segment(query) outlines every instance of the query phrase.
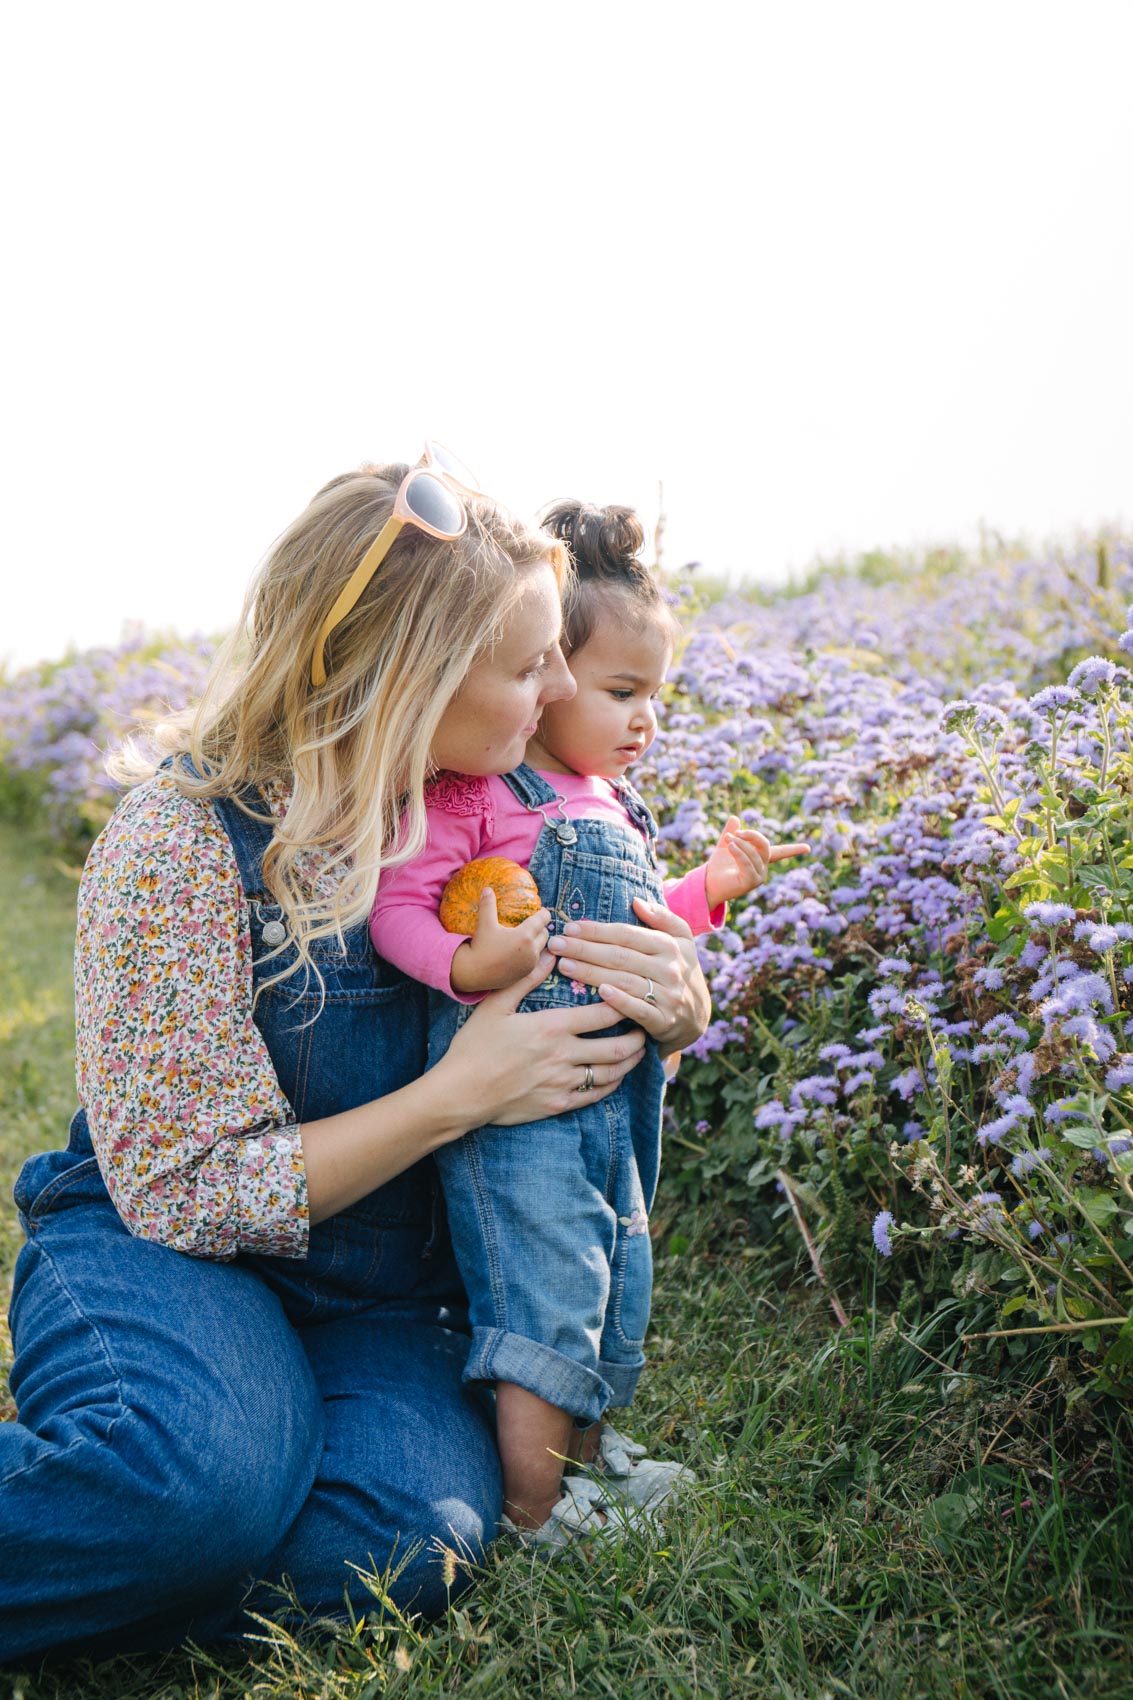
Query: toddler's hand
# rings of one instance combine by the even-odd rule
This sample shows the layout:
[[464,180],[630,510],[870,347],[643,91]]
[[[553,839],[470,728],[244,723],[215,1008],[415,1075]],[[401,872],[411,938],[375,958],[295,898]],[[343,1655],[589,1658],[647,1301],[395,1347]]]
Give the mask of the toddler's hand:
[[495,892],[488,886],[480,894],[475,935],[459,946],[453,957],[450,977],[453,991],[466,995],[509,987],[534,969],[547,943],[550,914],[544,907],[516,926],[504,926],[498,921]]
[[755,829],[743,827],[737,817],[731,816],[728,820],[715,847],[706,864],[706,898],[710,909],[750,893],[766,881],[770,862],[810,853],[809,846],[800,842],[773,847],[766,837]]

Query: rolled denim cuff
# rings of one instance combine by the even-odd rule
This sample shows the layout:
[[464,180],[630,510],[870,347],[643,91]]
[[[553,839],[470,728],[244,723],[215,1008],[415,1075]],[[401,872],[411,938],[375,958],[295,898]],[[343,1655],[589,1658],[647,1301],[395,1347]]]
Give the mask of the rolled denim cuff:
[[610,1405],[623,1408],[632,1402],[644,1363],[644,1356],[641,1362],[633,1365],[603,1359],[599,1361],[598,1369],[601,1376],[610,1387],[612,1394]]
[[[504,1381],[521,1387],[588,1424],[599,1420],[610,1403],[615,1401],[615,1389],[598,1373],[546,1345],[504,1329],[479,1327],[473,1329],[472,1347],[464,1371],[464,1381]],[[624,1366],[609,1366],[621,1370]]]

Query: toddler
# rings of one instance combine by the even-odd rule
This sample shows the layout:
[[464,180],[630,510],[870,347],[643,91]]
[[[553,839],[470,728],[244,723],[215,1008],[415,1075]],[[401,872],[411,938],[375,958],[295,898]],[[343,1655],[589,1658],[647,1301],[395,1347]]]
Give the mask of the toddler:
[[[382,956],[433,988],[429,1063],[441,1056],[479,994],[515,983],[536,965],[549,933],[574,920],[635,923],[634,899],[666,904],[699,934],[722,924],[725,904],[763,883],[770,858],[805,852],[805,845],[771,849],[765,837],[731,818],[707,862],[682,878],[664,884],[656,867],[654,819],[624,775],[656,735],[654,703],[670,664],[676,628],[655,581],[638,557],[644,534],[631,510],[564,503],[550,511],[544,524],[568,545],[577,573],[566,599],[563,646],[578,692],[547,706],[520,768],[497,778],[440,773],[427,789],[428,843],[419,857],[383,875],[371,921],[372,942]],[[476,1130],[436,1153],[457,1257],[469,1296],[472,1344],[464,1379],[495,1383],[506,1518],[552,1544],[603,1520],[593,1480],[562,1481],[563,1459],[579,1457],[581,1432],[600,1421],[609,1407],[629,1404],[642,1367],[651,1293],[649,1216],[658,1174],[664,1073],[656,1044],[649,1039],[643,1058],[612,1095],[547,1122]],[[464,937],[444,931],[436,913],[446,880],[467,862],[492,854],[527,865],[545,907],[515,928],[499,924],[491,892],[482,897],[474,935]],[[598,995],[556,972],[525,998],[523,1008],[546,1008]]]

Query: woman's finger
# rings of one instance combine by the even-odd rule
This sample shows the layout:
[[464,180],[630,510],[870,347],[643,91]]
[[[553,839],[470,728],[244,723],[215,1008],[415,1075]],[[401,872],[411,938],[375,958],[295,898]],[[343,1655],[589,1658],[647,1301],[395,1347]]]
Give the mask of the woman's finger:
[[604,981],[599,984],[599,991],[605,1003],[618,1011],[623,1018],[633,1020],[654,1038],[658,1038],[668,1030],[672,1018],[671,1013],[661,1004],[646,999],[609,982]]

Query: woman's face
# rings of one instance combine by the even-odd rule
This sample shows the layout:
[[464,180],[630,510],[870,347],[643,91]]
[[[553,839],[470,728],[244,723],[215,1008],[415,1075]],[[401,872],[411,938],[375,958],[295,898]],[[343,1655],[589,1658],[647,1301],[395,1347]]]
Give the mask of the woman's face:
[[473,775],[503,774],[523,762],[527,740],[534,734],[541,711],[550,702],[571,697],[577,689],[560,650],[562,615],[557,585],[550,564],[542,564],[529,573],[520,599],[494,648],[476,663],[444,711],[433,741],[431,758],[436,768]]

